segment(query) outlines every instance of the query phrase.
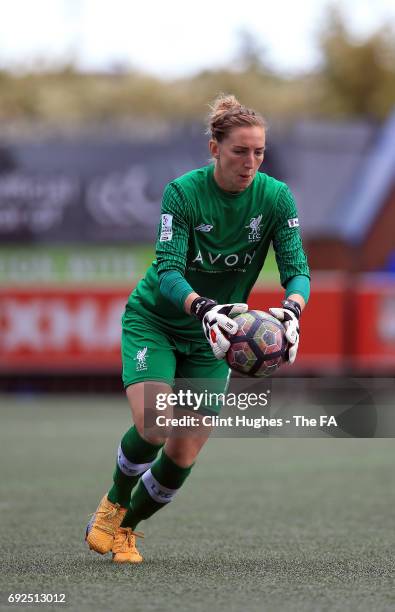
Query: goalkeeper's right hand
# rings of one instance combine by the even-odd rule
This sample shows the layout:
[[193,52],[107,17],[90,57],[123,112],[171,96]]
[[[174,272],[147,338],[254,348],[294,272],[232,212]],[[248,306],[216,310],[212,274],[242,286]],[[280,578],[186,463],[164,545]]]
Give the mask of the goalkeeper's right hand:
[[218,305],[217,302],[208,298],[198,297],[191,303],[191,313],[202,322],[202,325],[205,336],[209,343],[216,358],[220,359],[224,358],[230,346],[230,342],[223,333],[224,331],[228,334],[233,335],[238,331],[238,325],[230,317],[246,312],[248,309],[248,305],[243,303],[227,304]]

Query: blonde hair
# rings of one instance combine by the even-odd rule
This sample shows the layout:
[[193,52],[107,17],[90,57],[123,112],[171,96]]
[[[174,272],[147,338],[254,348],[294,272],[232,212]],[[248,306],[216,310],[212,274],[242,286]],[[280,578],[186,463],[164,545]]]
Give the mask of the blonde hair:
[[214,139],[220,142],[227,136],[232,129],[236,127],[253,126],[260,126],[266,129],[266,123],[263,117],[254,110],[247,107],[241,104],[234,95],[219,94],[210,107],[211,111],[208,118],[208,122],[207,133]]

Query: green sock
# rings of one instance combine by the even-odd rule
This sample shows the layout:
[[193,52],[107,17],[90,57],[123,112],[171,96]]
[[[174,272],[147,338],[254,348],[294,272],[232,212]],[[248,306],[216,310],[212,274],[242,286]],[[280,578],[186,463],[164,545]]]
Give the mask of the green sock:
[[124,435],[119,446],[116,467],[113,476],[113,485],[108,494],[109,501],[113,503],[119,503],[122,507],[127,508],[130,503],[130,498],[132,490],[142,474],[148,469],[156,457],[158,452],[162,445],[153,445],[142,438],[138,432],[136,427],[132,426]]
[[147,519],[170,502],[189,474],[193,466],[185,467],[181,467],[176,464],[162,451],[161,456],[156,460],[151,469],[146,471],[133,494],[130,505],[121,525],[123,527],[131,527],[133,530],[141,520]]

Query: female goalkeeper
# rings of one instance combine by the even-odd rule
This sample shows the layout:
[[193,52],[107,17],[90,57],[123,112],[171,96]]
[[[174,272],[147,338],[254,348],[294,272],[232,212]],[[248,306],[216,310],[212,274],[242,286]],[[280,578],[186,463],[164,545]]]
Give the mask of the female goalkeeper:
[[196,379],[215,380],[224,392],[229,370],[224,358],[229,346],[227,335],[236,333],[237,326],[232,317],[247,310],[246,301],[263,265],[271,242],[274,248],[282,286],[285,290],[285,298],[280,308],[270,310],[284,325],[289,346],[289,362],[294,363],[299,343],[299,318],[309,296],[309,271],[300,238],[298,216],[293,197],[286,184],[258,171],[264,158],[265,144],[265,121],[257,112],[240,104],[233,95],[218,97],[211,108],[209,120],[209,147],[214,163],[192,171],[169,183],[164,190],[156,248],[156,259],[130,296],[122,321],[123,380],[134,424],[123,436],[119,446],[112,487],[101,501],[86,530],[86,539],[90,548],[102,554],[112,551],[114,562],[140,563],[142,558],[135,545],[136,525],[170,503],[190,473],[198,454],[210,433],[169,436],[144,428],[144,420],[154,409],[148,395],[153,384],[156,393],[171,394],[174,378],[192,381]]

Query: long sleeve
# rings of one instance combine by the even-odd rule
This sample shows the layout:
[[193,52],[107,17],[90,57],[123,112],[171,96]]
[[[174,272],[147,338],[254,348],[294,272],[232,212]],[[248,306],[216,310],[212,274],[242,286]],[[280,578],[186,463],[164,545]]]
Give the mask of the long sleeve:
[[285,185],[279,195],[276,207],[276,218],[273,239],[273,244],[276,260],[280,275],[280,281],[284,288],[288,280],[293,277],[299,275],[303,275],[311,278],[306,256],[303,249],[299,227],[298,214],[294,198],[289,188]]
[[158,274],[167,270],[178,270],[183,276],[185,272],[190,226],[189,214],[190,215],[189,205],[180,187],[171,182],[165,189],[162,200],[161,217],[156,245],[156,256],[158,267]]

